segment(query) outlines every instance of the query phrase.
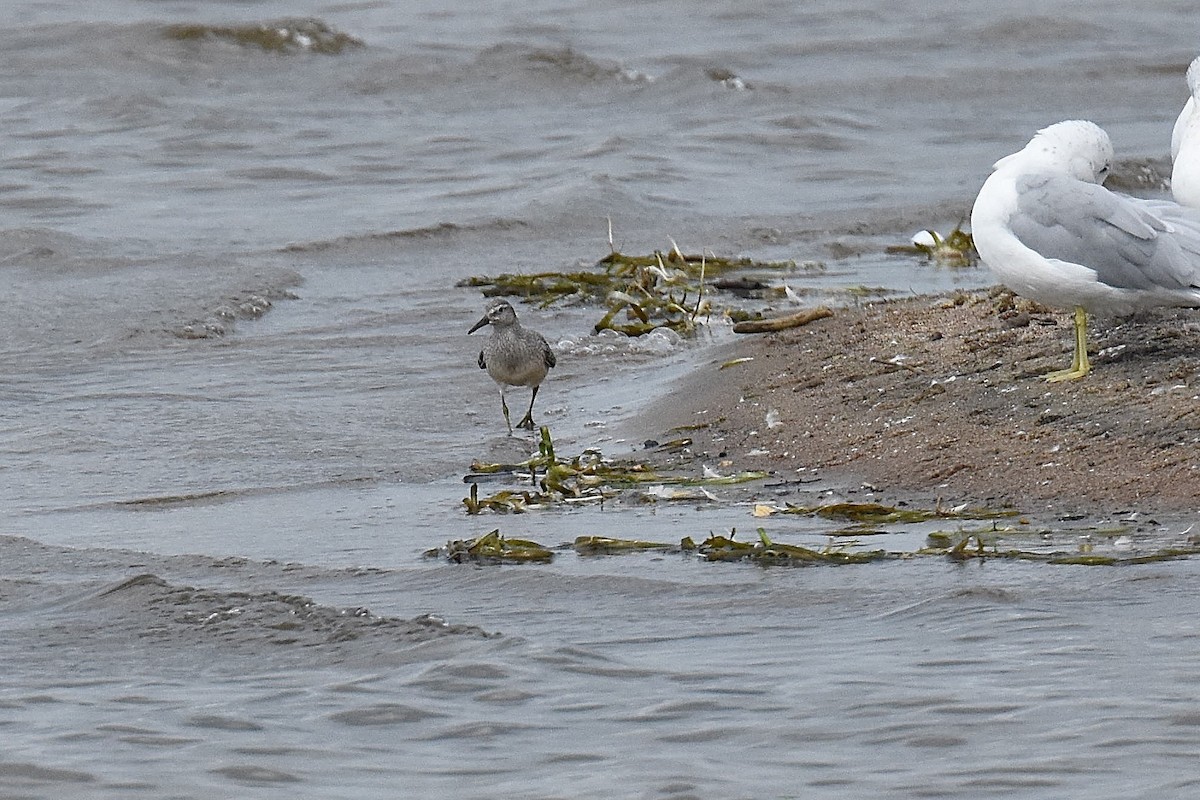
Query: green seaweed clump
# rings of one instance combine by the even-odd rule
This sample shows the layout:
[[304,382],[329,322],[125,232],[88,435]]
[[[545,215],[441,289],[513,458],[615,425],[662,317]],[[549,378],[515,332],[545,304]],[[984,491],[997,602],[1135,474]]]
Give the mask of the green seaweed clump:
[[937,265],[949,267],[967,267],[978,263],[979,257],[974,245],[972,235],[962,230],[961,223],[945,238],[932,229],[922,230],[913,236],[910,244],[889,246],[885,252],[903,254],[924,255]]
[[548,504],[551,500],[546,495],[534,492],[503,490],[494,494],[481,499],[478,495],[478,485],[472,482],[468,497],[462,499],[468,514],[473,515],[481,514],[484,510],[499,513],[522,513],[531,507],[543,506]]
[[474,539],[449,541],[444,549],[436,548],[424,552],[426,557],[444,557],[448,560],[455,563],[500,564],[509,563],[546,563],[553,559],[554,554],[550,549],[530,540],[505,538],[497,529]]
[[231,42],[240,46],[260,49],[267,52],[285,54],[308,52],[330,55],[338,54],[348,49],[357,49],[365,46],[364,42],[350,35],[333,30],[323,21],[315,19],[289,19],[268,23],[221,26],[198,24],[180,24],[168,26],[165,31],[166,37],[177,41],[202,41],[215,40]]
[[[593,269],[567,272],[553,271],[528,274],[505,273],[495,277],[477,276],[462,280],[456,285],[481,288],[485,296],[517,296],[539,300],[543,308],[567,298],[602,303],[608,308],[594,327],[594,331],[613,330],[632,336],[640,336],[660,327],[670,328],[683,336],[694,332],[697,319],[711,315],[712,305],[705,295],[707,289],[714,288],[713,278],[729,271],[753,269],[786,270],[795,268],[795,262],[761,262],[746,258],[730,258],[704,254],[687,256],[674,243],[667,253],[657,251],[645,256],[630,256],[614,250],[599,260]],[[732,315],[745,314],[737,309],[722,309]]]
[[840,502],[816,506],[796,506],[789,503],[780,513],[820,516],[827,519],[846,520],[861,524],[874,525],[923,522],[942,519],[988,520],[1017,516],[1020,512],[1010,509],[978,509],[959,507],[948,509],[939,506],[932,509],[913,509],[901,508],[875,503]]

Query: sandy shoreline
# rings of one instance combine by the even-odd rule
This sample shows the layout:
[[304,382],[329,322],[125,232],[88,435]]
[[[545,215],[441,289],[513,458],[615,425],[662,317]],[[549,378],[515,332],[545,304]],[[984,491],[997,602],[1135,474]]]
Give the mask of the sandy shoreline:
[[883,492],[909,492],[933,500],[1013,506],[1028,513],[1105,515],[1132,512],[1186,515],[1200,498],[1200,311],[1164,309],[1126,320],[1095,319],[1088,333],[1094,371],[1081,381],[1048,385],[1040,375],[1070,365],[1072,339],[1070,316],[994,290],[868,304],[789,331],[747,337],[722,350],[684,382],[665,409],[641,421],[647,435],[692,437],[690,458],[735,469],[768,469],[784,479],[818,472],[839,477],[848,485],[868,484]]

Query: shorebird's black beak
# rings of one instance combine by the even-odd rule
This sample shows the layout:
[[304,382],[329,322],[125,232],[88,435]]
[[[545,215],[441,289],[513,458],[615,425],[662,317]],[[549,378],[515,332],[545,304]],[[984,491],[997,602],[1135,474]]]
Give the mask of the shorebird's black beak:
[[470,334],[490,323],[490,321],[487,315],[486,315],[481,319],[473,326],[469,329],[468,334]]

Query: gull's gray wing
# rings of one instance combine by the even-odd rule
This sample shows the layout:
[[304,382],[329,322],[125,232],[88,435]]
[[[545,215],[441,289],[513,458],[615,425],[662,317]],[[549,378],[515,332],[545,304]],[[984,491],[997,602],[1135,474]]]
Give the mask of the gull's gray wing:
[[1018,240],[1045,257],[1078,264],[1094,269],[1100,281],[1115,288],[1185,290],[1200,288],[1200,213],[1163,201],[1144,201],[1116,194],[1100,186],[1064,176],[1021,176],[1015,181],[1018,197],[1017,208],[1009,223]]

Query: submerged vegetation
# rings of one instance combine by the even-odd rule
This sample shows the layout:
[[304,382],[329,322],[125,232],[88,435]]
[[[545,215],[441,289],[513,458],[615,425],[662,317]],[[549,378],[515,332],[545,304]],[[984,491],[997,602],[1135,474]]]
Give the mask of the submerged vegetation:
[[[546,563],[559,551],[573,551],[581,557],[654,553],[696,557],[709,562],[745,562],[768,566],[852,565],[881,561],[935,557],[957,562],[997,560],[1016,560],[1061,565],[1110,566],[1180,559],[1200,554],[1200,537],[1155,548],[1134,548],[1127,527],[1095,528],[1056,531],[1035,528],[1014,509],[935,505],[931,508],[899,507],[873,502],[836,502],[813,505],[753,503],[751,516],[801,515],[842,525],[823,532],[829,543],[819,548],[775,540],[761,527],[755,539],[738,540],[734,529],[727,535],[710,533],[698,542],[688,535],[675,542],[639,540],[597,535],[577,536],[573,542],[552,547],[526,539],[502,537],[498,528],[475,539],[455,540],[425,552],[425,556],[479,564]],[[542,427],[538,452],[519,464],[472,464],[470,495],[463,501],[468,514],[513,513],[575,502],[602,501],[634,488],[643,500],[717,500],[705,487],[743,483],[767,477],[765,473],[747,472],[722,476],[707,469],[700,477],[661,474],[646,464],[635,462],[615,463],[590,449],[568,459],[557,456],[548,428]],[[861,548],[858,539],[898,533],[883,526],[925,525],[943,521],[986,521],[990,527],[927,532],[923,545],[912,549]],[[493,475],[511,475],[530,487],[507,488],[486,497],[479,497],[477,479]]]
[[[668,485],[695,487],[730,485],[766,478],[764,472],[743,472],[725,476],[709,471],[699,477],[661,474],[643,462],[607,460],[599,450],[589,449],[568,458],[558,457],[548,427],[541,427],[538,452],[522,462],[511,464],[474,462],[470,473],[463,480],[471,484],[469,496],[462,501],[468,514],[475,515],[487,511],[502,513],[520,513],[534,507],[544,507],[562,503],[601,501],[615,497],[622,490],[637,487],[649,487],[641,495],[647,499],[699,499],[693,494],[673,496],[662,488]],[[504,489],[482,499],[478,492],[479,477],[508,473],[529,484],[530,489]],[[681,445],[678,440],[658,446],[668,450]]]
[[602,304],[606,310],[594,326],[594,331],[611,330],[637,337],[663,326],[683,335],[694,333],[698,319],[706,318],[714,312],[727,315],[736,322],[755,317],[731,303],[718,308],[713,306],[712,295],[724,286],[745,286],[745,283],[723,284],[720,277],[732,271],[789,271],[798,268],[794,261],[764,262],[746,258],[730,258],[707,254],[684,254],[674,242],[669,250],[639,257],[623,254],[614,248],[591,269],[470,277],[457,285],[480,288],[485,296],[517,296],[536,301],[545,307],[568,299]]
[[219,26],[200,24],[180,24],[168,26],[165,31],[166,38],[178,41],[223,41],[249,48],[256,48],[268,52],[282,54],[307,52],[330,55],[365,46],[364,42],[352,36],[334,30],[319,19],[286,19],[268,23]]
[[[425,552],[427,557],[480,564],[547,563],[559,552],[573,551],[580,557],[611,556],[649,553],[696,557],[708,562],[744,562],[767,566],[847,565],[921,558],[940,558],[954,562],[1010,560],[1062,565],[1101,566],[1148,563],[1200,555],[1200,536],[1135,548],[1127,527],[1048,530],[1035,527],[1015,509],[943,505],[939,502],[932,507],[842,501],[809,505],[762,502],[749,503],[750,515],[758,519],[791,515],[829,521],[830,528],[820,533],[828,542],[820,547],[779,541],[760,526],[756,538],[739,540],[734,529],[727,534],[711,533],[698,541],[689,535],[674,541],[655,541],[595,535],[577,536],[572,542],[551,546],[526,539],[505,537],[496,529],[474,539],[454,540]],[[537,452],[517,464],[474,462],[465,480],[471,488],[463,503],[469,516],[487,513],[515,514],[585,502],[601,502],[620,496],[627,501],[719,501],[708,489],[763,480],[768,473],[746,472],[722,475],[706,467],[700,476],[663,473],[647,462],[607,460],[596,448],[565,458],[557,452],[548,427],[541,427]],[[892,549],[860,546],[862,538],[877,542],[892,534],[913,534],[903,526],[926,526],[943,522],[988,524],[968,529],[926,531],[921,546]],[[479,496],[479,481],[509,478],[513,484],[486,496]],[[673,452],[692,445],[687,436],[663,444],[651,443],[659,452]]]

